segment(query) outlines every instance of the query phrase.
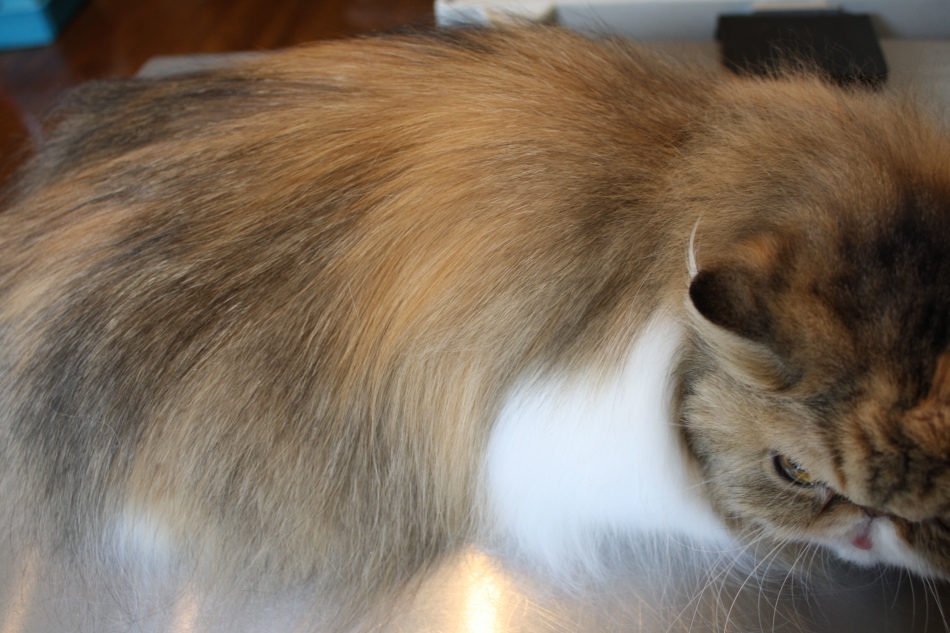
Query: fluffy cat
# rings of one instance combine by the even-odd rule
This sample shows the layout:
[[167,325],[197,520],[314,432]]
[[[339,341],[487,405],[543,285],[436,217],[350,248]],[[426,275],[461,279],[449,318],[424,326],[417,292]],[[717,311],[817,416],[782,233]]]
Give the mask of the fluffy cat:
[[445,554],[471,541],[558,570],[590,566],[604,540],[670,533],[727,546],[755,542],[822,545],[857,563],[899,565],[925,574],[950,575],[950,138],[945,130],[893,95],[830,87],[814,76],[751,79],[677,65],[617,39],[583,37],[553,27],[431,33],[318,44],[180,78],[99,83],[79,89],[53,115],[49,140],[6,195],[0,222],[0,495],[16,541],[103,565],[145,564],[184,569],[211,583],[246,581],[279,588],[313,583],[351,609],[396,591]]

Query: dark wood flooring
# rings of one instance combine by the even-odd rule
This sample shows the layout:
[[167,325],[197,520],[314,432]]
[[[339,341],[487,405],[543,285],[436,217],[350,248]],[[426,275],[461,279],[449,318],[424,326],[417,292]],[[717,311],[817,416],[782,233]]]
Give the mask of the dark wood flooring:
[[274,49],[308,41],[393,29],[405,25],[431,25],[434,21],[432,0],[89,0],[52,46],[28,50],[0,52],[0,184],[35,144],[40,119],[63,91],[87,80],[132,76],[147,59],[159,55],[222,52]]

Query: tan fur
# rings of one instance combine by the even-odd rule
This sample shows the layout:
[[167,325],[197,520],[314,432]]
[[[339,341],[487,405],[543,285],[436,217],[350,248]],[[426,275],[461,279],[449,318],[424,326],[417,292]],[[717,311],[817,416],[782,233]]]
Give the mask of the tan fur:
[[[841,263],[842,231],[856,231],[858,244],[873,238],[907,196],[918,197],[945,230],[949,187],[947,134],[892,96],[839,90],[807,76],[763,82],[679,67],[620,41],[589,39],[552,28],[339,41],[277,53],[229,69],[179,79],[106,84],[83,89],[58,111],[50,143],[24,174],[18,193],[0,218],[0,487],[32,534],[71,550],[106,541],[118,517],[148,516],[161,525],[180,560],[212,578],[261,578],[277,588],[313,581],[358,611],[371,595],[391,594],[448,551],[482,535],[479,469],[493,419],[515,382],[529,375],[614,373],[648,318],[660,307],[695,325],[680,368],[681,415],[717,506],[740,531],[766,521],[776,538],[805,535],[802,507],[821,505],[797,489],[788,493],[767,466],[769,450],[791,454],[843,494],[823,518],[861,511],[842,499],[900,512],[864,487],[867,447],[892,441],[867,429],[886,426],[897,400],[861,389],[823,418],[810,403],[848,373],[859,386],[879,381],[900,325],[878,318],[876,338],[858,338],[827,297]],[[769,289],[768,314],[737,314],[733,332],[687,306],[686,248],[696,221],[700,278],[728,268],[749,281],[750,307]],[[943,434],[930,416],[907,433],[917,443]],[[934,566],[950,570],[950,544],[938,534]],[[756,338],[742,328],[756,315],[768,317],[769,334]],[[828,448],[827,429],[833,427],[843,446]],[[942,478],[936,499],[950,501]],[[878,358],[866,341],[883,341]]]

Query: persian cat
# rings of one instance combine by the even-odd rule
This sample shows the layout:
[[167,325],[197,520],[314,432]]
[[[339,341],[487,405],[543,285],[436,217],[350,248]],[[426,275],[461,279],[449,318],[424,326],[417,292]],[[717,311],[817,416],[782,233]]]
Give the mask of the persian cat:
[[379,37],[307,46],[180,78],[99,83],[78,89],[51,117],[49,139],[5,195],[0,222],[0,496],[14,541],[101,566],[153,563],[215,583],[253,581],[272,587],[315,585],[351,607],[393,593],[446,554],[471,542],[554,571],[591,567],[605,541],[672,534],[726,548],[759,542],[829,548],[851,562],[899,566],[932,576],[950,574],[950,143],[946,130],[894,95],[830,86],[805,73],[756,80],[682,66],[617,39],[585,37],[549,27]]

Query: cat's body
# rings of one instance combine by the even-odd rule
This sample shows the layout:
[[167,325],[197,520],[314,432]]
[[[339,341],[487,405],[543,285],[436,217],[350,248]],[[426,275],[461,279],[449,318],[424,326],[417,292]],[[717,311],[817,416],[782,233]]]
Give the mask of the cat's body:
[[[748,80],[676,67],[617,41],[594,41],[551,28],[331,43],[264,57],[231,69],[166,81],[105,84],[79,91],[62,109],[48,145],[24,174],[0,218],[0,489],[19,537],[85,556],[180,561],[200,577],[260,580],[274,587],[313,582],[353,602],[392,592],[442,555],[469,541],[512,548],[552,568],[575,565],[605,537],[676,532],[721,543],[763,538],[828,544],[846,557],[946,573],[950,568],[950,538],[940,521],[950,504],[945,353],[950,302],[950,144],[947,134],[895,98],[828,87],[815,79]],[[782,464],[809,471],[797,481]]]

